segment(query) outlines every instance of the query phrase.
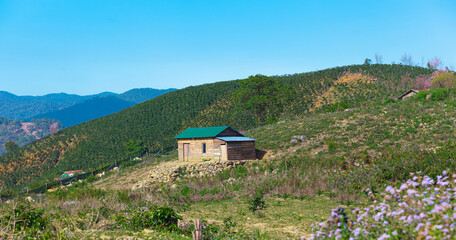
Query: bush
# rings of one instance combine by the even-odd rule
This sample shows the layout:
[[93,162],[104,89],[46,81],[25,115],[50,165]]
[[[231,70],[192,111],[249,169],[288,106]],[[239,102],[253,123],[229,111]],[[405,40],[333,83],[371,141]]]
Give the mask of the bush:
[[430,90],[431,95],[430,98],[431,101],[440,101],[446,99],[449,95],[449,89],[445,88],[435,88]]
[[267,206],[263,198],[263,194],[262,193],[258,193],[253,199],[249,200],[249,207],[248,205],[249,210],[253,213],[257,213],[257,211],[259,211],[258,213],[261,214],[263,210],[267,208]]
[[157,209],[153,215],[152,219],[153,221],[153,225],[156,227],[162,228],[175,229],[177,228],[177,224],[179,219],[183,218],[177,214],[172,208],[163,206],[163,207]]
[[5,214],[2,218],[2,223],[6,223],[13,224],[17,231],[24,230],[45,230],[49,222],[49,218],[43,216],[44,212],[44,209],[36,209],[28,205],[19,205],[11,210],[13,211]]
[[135,231],[140,231],[146,228],[153,228],[159,230],[165,230],[172,231],[177,230],[177,224],[179,219],[183,219],[173,209],[169,207],[164,206],[159,208],[154,208],[150,210],[144,207],[142,208],[127,211],[119,215],[115,216],[115,224],[118,228],[122,228]]

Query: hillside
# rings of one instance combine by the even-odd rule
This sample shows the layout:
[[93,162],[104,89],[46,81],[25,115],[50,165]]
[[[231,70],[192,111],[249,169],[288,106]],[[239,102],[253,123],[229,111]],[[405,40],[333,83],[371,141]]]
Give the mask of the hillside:
[[[246,131],[245,135],[257,139],[257,147],[268,152],[265,159],[219,171],[212,177],[196,175],[186,178],[194,165],[214,164],[218,162],[176,162],[177,152],[164,156],[158,155],[145,157],[132,167],[121,165],[118,172],[112,171],[107,176],[92,179],[91,187],[80,189],[81,195],[85,191],[102,191],[113,194],[123,192],[123,201],[132,205],[165,204],[179,210],[185,221],[192,219],[203,219],[222,228],[229,221],[235,223],[236,232],[253,233],[249,239],[298,239],[313,232],[311,224],[321,221],[334,214],[331,209],[343,208],[348,217],[354,221],[350,209],[369,207],[376,203],[380,208],[385,206],[382,201],[387,186],[396,186],[397,191],[405,196],[410,193],[399,189],[415,183],[406,180],[411,178],[410,173],[421,171],[417,179],[424,175],[439,179],[433,189],[437,191],[445,190],[441,174],[445,170],[452,174],[456,166],[453,160],[456,155],[455,145],[456,115],[452,110],[456,105],[456,91],[446,89],[433,89],[404,101],[386,101],[366,106],[334,111],[313,112]],[[155,178],[157,168],[176,169],[179,176],[174,182],[162,183]],[[262,214],[255,214],[248,211],[251,199],[260,192],[268,206]],[[413,226],[404,234],[416,233],[414,223],[408,223]],[[390,205],[405,204],[391,197]],[[402,229],[402,225],[388,224],[387,226]],[[452,188],[446,188],[450,197],[454,194]],[[424,203],[423,210],[429,212],[428,205]],[[121,215],[121,211],[112,210],[113,214]],[[229,228],[223,230],[225,234],[232,233]],[[430,191],[425,185],[423,195]],[[432,221],[440,219],[428,216]],[[395,222],[391,217],[385,221]],[[68,196],[67,201],[75,199]],[[411,215],[405,211],[404,216]],[[54,195],[60,196],[63,191]]]
[[[94,169],[114,161],[127,158],[126,143],[130,140],[142,140],[151,153],[163,148],[171,148],[176,145],[172,138],[175,134],[189,126],[230,125],[238,129],[249,129],[257,126],[255,120],[248,112],[235,109],[235,103],[231,95],[238,86],[238,80],[197,86],[171,92],[114,114],[62,130],[54,135],[28,145],[16,151],[7,154],[1,158],[0,179],[2,185],[12,186],[24,184],[34,180],[39,183],[45,178],[53,178],[59,171],[73,169]],[[332,106],[341,104],[345,107],[358,106],[366,106],[398,95],[413,85],[413,80],[422,75],[429,75],[433,72],[428,69],[398,65],[356,65],[330,69],[308,73],[280,76],[275,77],[294,89],[296,96],[284,111],[281,117],[299,116],[315,108],[317,100],[324,103],[319,107],[319,111]],[[334,99],[327,103],[320,98],[337,83],[336,92],[349,92],[349,95],[334,94]],[[339,80],[348,76],[355,76],[357,84]],[[410,82],[403,82],[404,76],[408,78]]]
[[57,131],[62,128],[62,124],[56,120],[48,119],[35,119],[29,122],[24,121],[12,120],[4,118],[0,118],[0,155],[3,155],[6,151],[4,148],[5,143],[9,141],[13,141],[19,145],[19,146],[23,146],[31,142],[42,138],[52,133],[50,131]]

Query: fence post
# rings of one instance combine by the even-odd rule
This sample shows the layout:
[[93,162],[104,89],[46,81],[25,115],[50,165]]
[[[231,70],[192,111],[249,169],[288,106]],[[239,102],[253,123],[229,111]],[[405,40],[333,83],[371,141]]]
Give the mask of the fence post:
[[196,231],[192,232],[193,238],[193,240],[202,240],[202,220],[196,220],[194,224],[195,228],[195,230]]

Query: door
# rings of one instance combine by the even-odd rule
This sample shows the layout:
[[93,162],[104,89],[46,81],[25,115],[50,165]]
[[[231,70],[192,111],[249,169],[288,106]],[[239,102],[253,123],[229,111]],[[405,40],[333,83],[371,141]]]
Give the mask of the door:
[[190,149],[189,145],[191,144],[188,143],[184,143],[183,146],[183,161],[186,162],[184,161],[189,161],[190,155]]
[[227,153],[227,145],[225,144],[220,145],[221,147],[221,160],[228,160]]

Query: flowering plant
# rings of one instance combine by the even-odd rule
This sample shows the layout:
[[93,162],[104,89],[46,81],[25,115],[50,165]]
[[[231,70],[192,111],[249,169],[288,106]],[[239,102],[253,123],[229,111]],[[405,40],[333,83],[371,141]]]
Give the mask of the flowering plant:
[[[310,237],[310,239],[386,239],[450,239],[456,235],[456,174],[449,176],[447,172],[443,171],[444,172],[435,179],[428,176],[422,176],[420,172],[410,174],[411,178],[397,187],[389,186],[381,193],[382,200],[374,200],[370,206],[363,208],[356,208],[352,210],[352,217],[348,217],[348,214],[342,209],[333,209],[330,217],[325,222],[321,222],[314,227],[315,234]],[[368,194],[373,198],[372,192],[367,188]]]

